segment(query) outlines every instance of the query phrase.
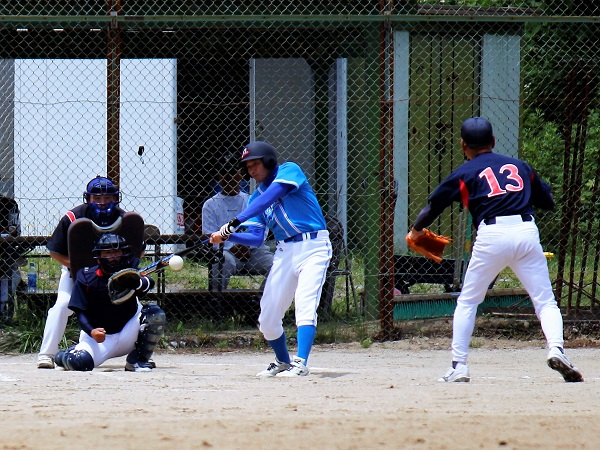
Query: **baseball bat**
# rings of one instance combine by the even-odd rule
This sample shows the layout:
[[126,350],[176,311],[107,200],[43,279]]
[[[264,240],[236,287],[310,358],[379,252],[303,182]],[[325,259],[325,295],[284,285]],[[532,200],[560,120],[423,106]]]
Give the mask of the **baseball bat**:
[[173,256],[177,255],[182,257],[195,251],[199,248],[205,245],[209,242],[209,237],[196,244],[183,250],[178,252],[172,253],[156,261],[145,267],[138,270],[138,273],[143,276],[162,270],[169,266],[169,261]]

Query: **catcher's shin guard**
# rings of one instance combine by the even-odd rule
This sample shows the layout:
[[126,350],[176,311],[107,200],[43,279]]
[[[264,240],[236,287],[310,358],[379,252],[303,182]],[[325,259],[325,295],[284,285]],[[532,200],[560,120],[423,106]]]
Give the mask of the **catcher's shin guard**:
[[148,361],[151,357],[159,341],[164,333],[164,328],[166,324],[166,317],[164,312],[157,304],[150,304],[144,306],[141,311],[141,316],[140,318],[141,326],[137,341],[135,345],[135,349],[128,355],[127,362],[134,363],[140,361]]
[[95,365],[92,356],[85,350],[75,350],[73,346],[65,351],[59,351],[55,358],[55,363],[66,370],[81,371],[89,371],[93,370]]

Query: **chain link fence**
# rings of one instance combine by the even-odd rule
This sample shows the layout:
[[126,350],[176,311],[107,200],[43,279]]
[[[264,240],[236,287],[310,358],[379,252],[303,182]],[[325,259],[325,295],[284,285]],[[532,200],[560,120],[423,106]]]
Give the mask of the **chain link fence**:
[[[525,158],[553,187],[558,208],[535,213],[559,302],[566,313],[588,321],[596,318],[600,242],[598,238],[600,166],[598,149],[597,62],[599,8],[595,2],[513,2],[489,1],[424,3],[415,1],[176,1],[76,0],[66,3],[16,0],[0,5],[0,194],[6,196],[2,299],[16,298],[16,308],[2,301],[3,313],[19,318],[35,305],[47,308],[58,283],[59,268],[48,256],[44,244],[65,211],[81,203],[86,183],[98,174],[108,176],[121,187],[123,209],[140,213],[147,224],[147,260],[190,246],[202,235],[202,205],[219,190],[222,162],[252,140],[266,140],[277,149],[280,162],[294,160],[304,169],[328,219],[336,251],[321,301],[320,320],[349,326],[368,325],[388,338],[405,319],[451,315],[475,234],[468,213],[457,205],[444,213],[431,229],[455,238],[440,266],[409,252],[403,238],[432,190],[464,160],[459,143],[459,127],[465,118],[479,114],[494,123],[498,152]],[[161,272],[153,299],[160,303],[175,323],[242,327],[256,323],[262,275],[234,276],[225,290],[209,290],[210,266],[215,263],[215,254],[205,250],[188,257],[182,272]],[[484,304],[490,309],[533,312],[529,300],[512,271],[501,272]],[[35,262],[38,279],[37,293],[21,292],[27,269],[26,262]],[[251,192],[254,186],[250,179],[241,181],[240,189]]]

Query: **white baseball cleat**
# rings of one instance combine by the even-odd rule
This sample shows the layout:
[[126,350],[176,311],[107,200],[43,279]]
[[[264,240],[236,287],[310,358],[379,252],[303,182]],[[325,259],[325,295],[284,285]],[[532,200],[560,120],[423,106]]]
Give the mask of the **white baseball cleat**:
[[465,364],[457,364],[456,368],[449,368],[445,375],[438,379],[439,382],[470,382],[470,378],[468,366]]
[[276,357],[275,362],[270,363],[268,367],[264,370],[256,374],[257,377],[264,378],[273,377],[282,372],[286,370],[290,367],[290,364],[279,361]]
[[574,366],[572,364],[564,354],[564,351],[558,347],[552,347],[548,354],[547,363],[550,368],[560,373],[566,382],[583,382],[584,380],[580,371]]
[[310,374],[309,368],[306,365],[304,359],[296,356],[294,356],[291,362],[289,367],[285,370],[277,374],[277,377],[291,377],[306,376]]
[[38,357],[37,364],[37,368],[40,369],[54,369],[55,366],[53,357],[48,355],[39,355]]

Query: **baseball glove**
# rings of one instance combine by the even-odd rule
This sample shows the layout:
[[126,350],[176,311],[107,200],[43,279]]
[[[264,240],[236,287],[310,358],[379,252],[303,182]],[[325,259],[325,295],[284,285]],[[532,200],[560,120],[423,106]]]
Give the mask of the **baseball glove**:
[[436,234],[427,229],[423,229],[424,233],[415,239],[410,238],[407,234],[406,240],[409,247],[413,250],[440,264],[443,259],[443,252],[445,248],[452,240],[450,238]]
[[132,268],[125,268],[109,276],[108,285],[109,298],[113,304],[120,304],[131,298],[135,294],[135,290],[140,286],[141,277],[137,270]]

